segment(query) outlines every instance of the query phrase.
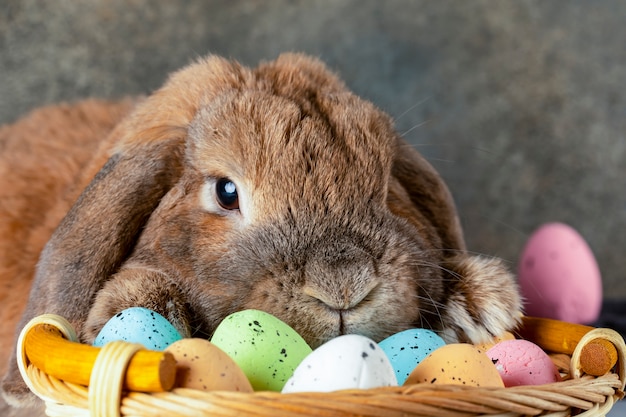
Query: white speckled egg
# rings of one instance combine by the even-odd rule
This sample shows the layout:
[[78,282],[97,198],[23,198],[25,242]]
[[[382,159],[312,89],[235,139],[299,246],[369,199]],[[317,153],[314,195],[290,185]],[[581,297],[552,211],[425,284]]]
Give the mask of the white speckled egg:
[[195,338],[187,338],[175,342],[166,348],[165,352],[170,352],[177,362],[176,387],[191,388],[205,391],[220,390],[247,392],[252,392],[252,386],[239,366],[222,350],[207,340]]
[[398,384],[402,385],[413,370],[426,356],[438,348],[445,345],[444,340],[431,330],[425,329],[410,329],[397,333],[383,340],[379,344],[382,349],[388,357],[396,373]]
[[394,370],[383,350],[373,341],[366,337],[358,335],[345,335],[333,339],[319,347],[306,357],[296,369],[292,377],[288,380],[283,389],[282,393],[301,392],[328,392],[337,390],[358,388],[365,389],[386,386],[397,386],[397,381]]
[[99,347],[103,346],[107,343],[112,341],[121,340],[133,343],[138,343],[144,345],[147,349],[161,351],[171,344],[183,338],[180,334],[169,321],[159,314],[146,308],[138,307],[131,307],[117,314],[109,320],[101,330],[95,339],[93,345]]

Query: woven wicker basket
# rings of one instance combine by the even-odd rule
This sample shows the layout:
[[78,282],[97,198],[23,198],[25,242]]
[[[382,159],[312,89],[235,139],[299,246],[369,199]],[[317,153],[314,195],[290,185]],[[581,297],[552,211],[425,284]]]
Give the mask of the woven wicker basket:
[[[242,393],[232,392],[207,392],[178,388],[171,389],[175,364],[168,355],[143,350],[141,346],[120,342],[113,342],[100,349],[74,342],[75,334],[68,322],[58,316],[46,315],[35,319],[22,331],[18,343],[20,372],[32,391],[45,401],[48,416],[241,416],[443,416],[456,417],[486,415],[511,416],[605,416],[616,402],[623,397],[626,380],[626,346],[622,337],[613,330],[592,328],[552,320],[525,318],[519,336],[538,344],[547,351],[554,353],[553,359],[564,375],[563,383],[505,388],[483,388],[460,386],[439,386],[428,384],[364,390],[350,390],[327,393],[304,393],[284,394],[269,392]],[[584,375],[582,360],[591,354],[591,363],[602,363],[606,358],[589,347],[597,345],[600,340],[602,346],[609,346],[614,360],[608,365],[609,370],[601,376]]]

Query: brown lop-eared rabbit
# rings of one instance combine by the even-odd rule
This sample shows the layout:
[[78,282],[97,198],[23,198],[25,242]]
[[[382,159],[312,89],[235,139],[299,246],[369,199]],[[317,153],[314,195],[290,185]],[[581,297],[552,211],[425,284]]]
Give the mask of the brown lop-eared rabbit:
[[13,124],[0,128],[0,286],[2,363],[6,372],[2,386],[5,399],[13,405],[33,404],[34,397],[21,380],[15,364],[14,332],[39,313],[57,313],[71,321],[83,341],[89,344],[107,320],[122,309],[141,305],[165,315],[184,336],[209,337],[219,321],[232,312],[252,308],[266,311],[289,323],[314,347],[340,334],[357,333],[379,340],[410,327],[426,327],[438,330],[447,340],[480,342],[515,327],[520,315],[520,301],[514,279],[500,260],[468,254],[451,195],[435,170],[394,131],[390,117],[355,95],[318,60],[298,54],[286,54],[252,69],[212,55],[174,73],[162,88],[145,99],[108,103],[93,100],[39,109]]

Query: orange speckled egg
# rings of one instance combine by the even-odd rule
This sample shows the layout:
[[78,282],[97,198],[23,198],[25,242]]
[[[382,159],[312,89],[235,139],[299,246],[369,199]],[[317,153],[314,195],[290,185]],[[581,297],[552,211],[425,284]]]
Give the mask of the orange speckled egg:
[[195,338],[186,338],[172,344],[164,350],[171,353],[177,361],[176,387],[190,388],[204,391],[221,390],[247,392],[253,392],[251,384],[239,366],[222,350],[207,340]]
[[439,348],[422,360],[409,376],[404,385],[423,383],[464,385],[482,387],[505,387],[498,371],[488,356],[474,345],[468,344],[449,344]]

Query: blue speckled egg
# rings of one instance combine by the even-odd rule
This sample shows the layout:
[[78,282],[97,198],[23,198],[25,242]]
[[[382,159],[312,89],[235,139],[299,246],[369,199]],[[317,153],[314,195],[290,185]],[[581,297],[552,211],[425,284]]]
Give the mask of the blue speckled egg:
[[180,334],[169,321],[159,314],[146,308],[138,307],[131,307],[117,314],[108,321],[98,334],[93,344],[95,346],[100,347],[111,341],[121,340],[133,343],[138,343],[144,345],[147,349],[161,351],[176,341],[183,338]]
[[379,343],[380,346],[390,360],[395,372],[399,385],[403,385],[405,381],[414,369],[425,357],[438,348],[445,345],[444,340],[431,330],[423,329],[410,329],[390,336]]

